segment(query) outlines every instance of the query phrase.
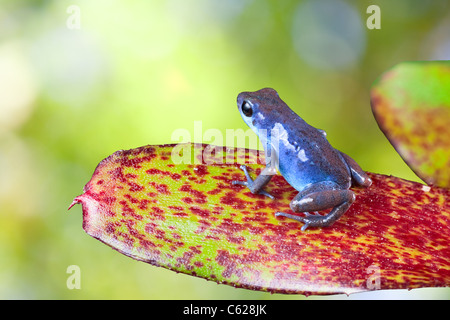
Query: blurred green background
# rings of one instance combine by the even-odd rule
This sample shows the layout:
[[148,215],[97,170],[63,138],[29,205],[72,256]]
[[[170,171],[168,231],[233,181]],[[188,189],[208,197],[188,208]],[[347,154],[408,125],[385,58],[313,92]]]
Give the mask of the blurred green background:
[[[203,131],[215,128],[225,134],[226,129],[246,128],[237,110],[235,100],[238,92],[273,87],[290,106],[309,123],[327,131],[330,142],[337,148],[351,155],[366,170],[419,181],[398,155],[381,132],[373,118],[369,101],[370,86],[380,74],[399,62],[409,60],[450,59],[450,6],[447,1],[343,1],[320,0],[312,1],[243,0],[91,1],[35,1],[2,0],[0,10],[0,299],[106,299],[110,298],[181,299],[302,299],[303,296],[274,295],[235,288],[176,273],[127,258],[85,234],[81,227],[81,205],[66,211],[73,198],[81,193],[99,161],[119,149],[128,149],[148,144],[177,143],[170,138],[175,129],[184,128],[193,133],[193,122],[201,119]],[[449,288],[406,291],[384,291],[353,295],[349,298],[450,298]],[[377,4],[381,10],[381,30],[371,30],[366,27],[367,6]],[[68,265],[78,265],[81,271],[81,289],[69,290],[66,285]]]

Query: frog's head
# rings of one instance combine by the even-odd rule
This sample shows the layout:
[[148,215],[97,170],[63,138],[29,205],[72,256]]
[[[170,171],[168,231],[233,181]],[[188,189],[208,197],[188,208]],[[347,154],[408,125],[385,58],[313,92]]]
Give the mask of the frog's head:
[[256,133],[262,129],[270,129],[280,110],[280,107],[285,106],[285,104],[279,97],[277,91],[271,88],[265,88],[258,91],[252,92],[241,92],[237,98],[237,104],[240,114],[247,125]]

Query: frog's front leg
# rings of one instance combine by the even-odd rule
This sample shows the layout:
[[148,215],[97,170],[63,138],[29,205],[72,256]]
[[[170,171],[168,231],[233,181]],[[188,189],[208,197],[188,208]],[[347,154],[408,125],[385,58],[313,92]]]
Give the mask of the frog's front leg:
[[245,165],[241,165],[240,167],[243,171],[247,179],[247,181],[232,181],[232,184],[235,185],[237,184],[247,186],[252,193],[257,194],[262,194],[271,198],[271,200],[275,198],[267,192],[263,190],[263,189],[271,179],[273,175],[266,175],[261,173],[257,178],[253,180],[250,176],[248,172],[247,168]]
[[289,214],[282,212],[277,212],[275,216],[283,216],[300,221],[305,223],[300,230],[304,231],[309,227],[325,227],[330,226],[342,216],[348,209],[355,199],[354,193],[350,190],[342,189],[336,184],[332,182],[320,182],[311,185],[307,188],[298,193],[296,197],[291,201],[290,206],[294,212],[310,212],[324,210],[330,208],[334,208],[325,216],[308,214],[304,217]]

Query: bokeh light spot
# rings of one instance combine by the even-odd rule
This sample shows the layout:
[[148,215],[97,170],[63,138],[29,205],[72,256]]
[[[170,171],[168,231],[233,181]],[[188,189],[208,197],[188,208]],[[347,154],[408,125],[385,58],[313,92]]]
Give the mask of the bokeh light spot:
[[106,66],[104,57],[99,47],[93,37],[82,31],[73,31],[66,28],[57,28],[49,31],[37,38],[31,46],[31,58],[37,74],[43,86],[42,90],[53,100],[57,102],[72,106],[77,106],[86,104],[92,96],[96,85],[100,84],[104,77]]
[[0,46],[0,102],[0,134],[16,128],[23,124],[29,117],[32,111],[33,103],[36,97],[37,87],[30,64],[24,53],[23,46],[18,42],[10,42]]
[[364,25],[358,12],[350,5],[342,1],[318,0],[320,1],[307,1],[299,5],[294,15],[292,34],[294,46],[300,57],[308,64],[314,67],[322,69],[340,69],[352,66],[357,63],[364,52],[366,43]]

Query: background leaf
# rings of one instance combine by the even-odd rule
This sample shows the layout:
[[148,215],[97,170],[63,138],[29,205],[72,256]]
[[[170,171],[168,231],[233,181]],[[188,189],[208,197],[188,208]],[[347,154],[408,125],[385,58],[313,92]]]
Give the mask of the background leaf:
[[[288,204],[297,192],[279,175],[275,176],[266,189],[276,197],[275,201],[260,195],[254,195],[244,187],[230,184],[235,179],[245,180],[238,163],[248,163],[255,176],[263,167],[262,155],[256,151],[195,144],[177,145],[148,146],[125,151],[118,151],[100,163],[81,195],[75,198],[72,204],[81,203],[83,207],[83,228],[90,235],[129,257],[176,271],[239,287],[270,292],[315,294],[350,293],[374,289],[388,289],[448,286],[450,282],[450,251],[448,246],[450,209],[448,205],[449,190],[377,174],[370,174],[374,184],[369,189],[354,189],[357,199],[344,216],[330,228],[301,230],[301,223],[273,215],[277,211],[291,212]],[[189,160],[187,164],[175,164],[171,161],[182,153]]]
[[371,98],[373,112],[381,129],[397,151],[416,174],[428,184],[450,188],[450,61],[436,61],[434,62],[407,62],[399,64],[385,73],[372,89]]

